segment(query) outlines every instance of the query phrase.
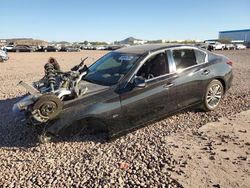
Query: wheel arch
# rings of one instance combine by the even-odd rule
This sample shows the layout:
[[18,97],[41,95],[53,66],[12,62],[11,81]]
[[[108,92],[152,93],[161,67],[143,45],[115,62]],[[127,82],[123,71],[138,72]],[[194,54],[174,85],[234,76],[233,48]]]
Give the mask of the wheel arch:
[[226,90],[226,84],[225,80],[221,77],[216,77],[212,80],[216,80],[220,81],[223,87],[223,94],[225,94]]

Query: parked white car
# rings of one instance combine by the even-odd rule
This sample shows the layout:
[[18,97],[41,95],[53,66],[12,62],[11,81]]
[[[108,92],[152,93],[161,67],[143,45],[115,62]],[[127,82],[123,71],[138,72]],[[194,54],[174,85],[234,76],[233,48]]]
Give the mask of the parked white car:
[[247,47],[245,45],[241,44],[237,44],[236,47],[236,49],[241,50],[245,50]]
[[0,50],[0,62],[7,61],[9,58],[8,53],[6,51],[2,50]]
[[217,41],[207,41],[204,43],[206,43],[214,49],[212,50],[224,50],[225,48],[225,44],[223,44]]
[[236,48],[237,47],[233,44],[226,44],[225,47],[225,49],[230,50],[235,50]]
[[7,45],[3,47],[2,46],[2,50],[4,50],[11,51],[14,47],[14,45]]
[[225,44],[223,44],[219,42],[214,42],[216,43],[212,45],[214,50],[224,50],[225,48]]
[[96,50],[104,50],[106,48],[103,46],[96,46]]

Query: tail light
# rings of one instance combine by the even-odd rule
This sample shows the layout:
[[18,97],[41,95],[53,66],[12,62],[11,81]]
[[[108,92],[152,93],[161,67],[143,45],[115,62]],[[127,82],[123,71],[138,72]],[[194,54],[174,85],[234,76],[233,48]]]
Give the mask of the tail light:
[[233,62],[230,60],[228,60],[227,63],[228,65],[232,66]]

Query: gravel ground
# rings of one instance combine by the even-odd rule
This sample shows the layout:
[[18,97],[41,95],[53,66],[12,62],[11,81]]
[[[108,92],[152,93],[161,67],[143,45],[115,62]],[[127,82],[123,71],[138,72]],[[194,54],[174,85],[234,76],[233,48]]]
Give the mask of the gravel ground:
[[175,178],[173,174],[180,173],[175,167],[182,162],[180,158],[176,157],[173,147],[170,147],[165,138],[169,136],[187,131],[196,134],[199,128],[209,122],[217,121],[222,117],[231,117],[240,112],[250,109],[250,86],[249,82],[250,68],[250,50],[245,50],[241,51],[220,51],[216,52],[227,56],[233,61],[234,75],[233,85],[220,106],[216,111],[207,113],[194,111],[186,111],[157,122],[151,125],[128,134],[113,141],[107,142],[102,135],[87,135],[77,138],[72,139],[66,142],[50,143],[41,145],[37,144],[36,134],[34,130],[23,123],[17,122],[11,114],[12,105],[26,92],[21,88],[16,86],[19,80],[23,80],[29,82],[35,81],[42,77],[43,73],[43,65],[50,56],[56,57],[61,65],[63,70],[69,69],[74,64],[78,63],[81,57],[91,56],[96,59],[106,53],[101,51],[85,51],[73,53],[10,53],[10,60],[6,63],[1,63],[0,86],[0,187],[88,187],[121,187],[140,186],[157,187],[160,185],[167,187],[183,187]]

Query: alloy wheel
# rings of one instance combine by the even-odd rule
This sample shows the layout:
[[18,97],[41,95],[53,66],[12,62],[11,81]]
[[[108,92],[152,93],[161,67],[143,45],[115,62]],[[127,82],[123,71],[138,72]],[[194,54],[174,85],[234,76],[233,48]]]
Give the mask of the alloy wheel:
[[216,83],[216,84],[211,85],[207,93],[206,100],[207,105],[212,109],[216,108],[220,101],[222,97],[223,93],[221,85]]

